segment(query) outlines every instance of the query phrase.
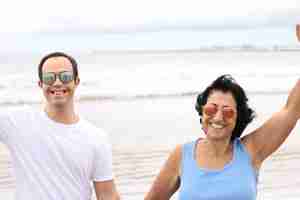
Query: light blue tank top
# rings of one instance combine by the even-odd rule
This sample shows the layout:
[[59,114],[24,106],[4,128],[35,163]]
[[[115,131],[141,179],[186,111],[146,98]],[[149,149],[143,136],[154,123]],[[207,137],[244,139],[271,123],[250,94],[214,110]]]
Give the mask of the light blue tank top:
[[255,200],[257,193],[257,174],[251,163],[250,155],[246,151],[243,145],[238,138],[233,142],[234,146],[234,150],[233,159],[227,164],[226,164],[222,170],[210,170],[201,168],[197,163],[194,156],[194,152],[196,141],[184,145],[182,151],[181,174],[180,180],[181,180],[179,195],[179,200]]

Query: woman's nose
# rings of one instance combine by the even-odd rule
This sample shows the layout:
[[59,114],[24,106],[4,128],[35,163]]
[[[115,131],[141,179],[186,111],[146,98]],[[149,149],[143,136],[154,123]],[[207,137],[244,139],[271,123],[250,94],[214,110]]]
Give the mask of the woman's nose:
[[221,109],[219,109],[216,113],[214,117],[215,120],[218,121],[223,121],[223,114]]

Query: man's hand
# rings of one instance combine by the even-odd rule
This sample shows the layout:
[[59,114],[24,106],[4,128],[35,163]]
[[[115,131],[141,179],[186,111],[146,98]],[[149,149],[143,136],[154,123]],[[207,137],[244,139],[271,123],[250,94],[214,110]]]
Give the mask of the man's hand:
[[94,182],[94,186],[96,194],[97,200],[120,200],[120,198],[118,192],[117,192],[115,184],[113,180],[109,180],[109,181]]

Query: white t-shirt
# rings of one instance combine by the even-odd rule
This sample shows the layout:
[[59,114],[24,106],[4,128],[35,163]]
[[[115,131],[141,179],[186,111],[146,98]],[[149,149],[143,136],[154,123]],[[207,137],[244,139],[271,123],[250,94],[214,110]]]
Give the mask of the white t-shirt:
[[105,181],[113,179],[112,170],[112,160],[111,147],[107,140],[107,136],[101,129],[97,128],[88,122],[82,119],[77,123],[70,125],[55,122],[49,118],[45,112],[41,111],[35,111],[29,108],[20,109],[0,114],[0,142],[6,144],[11,153],[14,170],[16,178],[16,200],[87,200],[91,198],[92,193],[92,189],[91,185],[92,181]]

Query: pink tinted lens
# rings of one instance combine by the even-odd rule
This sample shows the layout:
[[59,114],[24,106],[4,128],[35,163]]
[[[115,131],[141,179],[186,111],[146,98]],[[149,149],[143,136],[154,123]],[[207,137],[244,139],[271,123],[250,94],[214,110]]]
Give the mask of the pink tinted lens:
[[[214,116],[218,111],[218,108],[216,106],[212,105],[206,105],[203,107],[203,111],[206,115],[210,116]],[[233,117],[235,113],[235,111],[231,108],[223,108],[222,111],[223,117],[227,119],[229,119],[233,118]]]
[[222,111],[223,117],[229,119],[233,117],[235,112],[234,111],[233,109],[229,108],[224,108]]
[[206,115],[211,116],[215,115],[217,112],[217,107],[212,105],[207,105],[203,107],[203,111]]

